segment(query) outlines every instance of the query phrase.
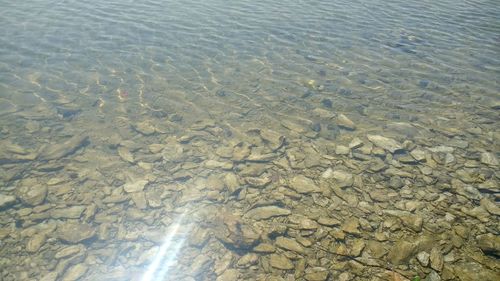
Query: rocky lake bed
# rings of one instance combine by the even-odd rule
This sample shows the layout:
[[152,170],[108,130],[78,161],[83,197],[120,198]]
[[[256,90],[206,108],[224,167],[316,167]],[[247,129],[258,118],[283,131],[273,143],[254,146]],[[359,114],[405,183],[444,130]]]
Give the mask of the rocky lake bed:
[[[498,280],[500,247],[499,220],[498,127],[489,122],[460,129],[452,125],[465,120],[428,117],[415,122],[388,122],[376,129],[363,122],[363,115],[337,113],[321,105],[310,112],[313,119],[296,118],[259,126],[257,122],[230,123],[213,119],[170,121],[168,116],[129,123],[119,122],[115,133],[102,138],[97,130],[76,130],[79,120],[68,121],[76,126],[66,126],[59,132],[60,140],[46,140],[38,147],[28,148],[6,139],[2,140],[0,155],[3,188],[0,194],[0,263],[2,280],[139,280],[161,250],[165,237],[170,235],[177,249],[170,247],[162,254],[175,260],[168,268],[167,280],[308,280],[412,280],[416,275],[426,280]],[[3,132],[9,135],[10,129],[4,126]],[[38,121],[27,121],[26,126]]]

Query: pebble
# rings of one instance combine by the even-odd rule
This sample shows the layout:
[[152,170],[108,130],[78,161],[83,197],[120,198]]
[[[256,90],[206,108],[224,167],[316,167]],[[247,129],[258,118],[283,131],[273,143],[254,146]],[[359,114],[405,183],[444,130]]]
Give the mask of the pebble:
[[275,206],[263,206],[265,207],[261,207],[255,208],[247,212],[245,215],[246,216],[255,220],[259,220],[268,219],[274,217],[282,216],[286,216],[291,214],[291,211],[287,209],[282,208]]
[[403,240],[399,240],[392,246],[390,251],[387,257],[390,262],[394,265],[398,265],[407,263],[410,258],[412,258],[415,253],[417,249],[417,244],[409,242]]
[[351,152],[350,151],[349,147],[344,146],[340,145],[337,145],[335,149],[335,154],[340,155],[347,155]]
[[272,254],[271,253],[269,262],[272,267],[283,270],[290,270],[294,268],[294,266],[290,259],[282,255],[274,254]]
[[388,151],[392,153],[393,153],[399,150],[402,150],[403,148],[402,144],[393,139],[385,137],[378,135],[366,135],[370,142],[371,142],[375,145]]
[[61,280],[62,281],[75,281],[79,279],[84,276],[88,269],[88,266],[82,263],[79,263],[69,268],[66,272]]
[[17,200],[15,196],[9,195],[0,194],[0,209],[2,209],[10,206],[14,204]]
[[80,218],[83,212],[86,208],[85,206],[71,206],[73,207],[64,208],[52,209],[50,212],[50,216],[55,219],[67,218],[74,219]]
[[351,149],[355,149],[359,148],[363,146],[363,142],[360,138],[354,137],[356,138],[353,138],[349,144],[349,148]]
[[360,234],[359,227],[359,222],[357,218],[348,218],[342,225],[342,230],[345,232],[352,234]]
[[345,115],[343,114],[338,114],[337,119],[337,125],[342,128],[349,130],[355,130],[356,128],[356,124]]
[[134,157],[132,153],[131,153],[127,147],[120,146],[117,150],[120,157],[125,161],[131,163],[135,163]]
[[217,277],[216,281],[235,281],[239,280],[240,274],[238,270],[236,269],[228,269],[221,274],[221,275]]
[[431,268],[437,271],[441,271],[444,263],[443,256],[440,251],[437,247],[433,247],[430,253],[430,264]]
[[332,108],[333,106],[333,102],[329,99],[323,99],[321,102],[324,107],[328,108]]
[[424,162],[426,159],[426,152],[423,150],[419,149],[415,149],[411,151],[410,154],[414,159],[420,162]]
[[239,267],[248,267],[257,263],[259,258],[259,257],[257,254],[253,253],[247,253],[238,260],[237,265]]
[[308,268],[305,270],[304,279],[308,281],[322,281],[327,280],[329,275],[329,271],[325,268],[321,267],[311,267],[313,268]]
[[342,170],[336,170],[334,171],[333,172],[332,177],[335,181],[336,186],[343,188],[352,186],[353,182],[353,176],[352,174]]
[[489,213],[493,215],[500,216],[500,208],[498,205],[487,198],[485,197],[480,200],[480,205],[484,207]]
[[95,228],[87,224],[71,222],[66,222],[57,228],[56,236],[60,239],[66,242],[75,244],[89,239],[95,236],[96,232]]
[[58,276],[59,276],[58,272],[54,271],[52,272],[50,272],[44,275],[43,276],[39,281],[56,281]]
[[148,183],[150,181],[146,180],[138,180],[136,181],[127,183],[123,186],[124,190],[125,191],[129,193],[143,191],[145,187]]
[[17,191],[18,196],[21,201],[25,204],[32,206],[38,205],[44,202],[48,191],[47,186],[43,185],[37,185],[33,186],[23,185]]
[[300,254],[304,254],[305,252],[305,250],[299,243],[292,239],[284,237],[278,237],[276,240],[276,246],[277,246],[284,249],[296,252]]
[[342,223],[338,220],[333,218],[325,217],[320,217],[317,222],[322,225],[329,226],[334,226],[339,225]]
[[429,263],[430,258],[430,254],[424,251],[417,253],[417,259],[420,263],[422,266],[427,267]]
[[496,256],[500,256],[500,236],[489,233],[488,234],[478,235],[476,238],[478,245],[478,247],[486,253],[492,255]]
[[37,234],[33,236],[32,236],[28,242],[26,248],[26,249],[29,253],[33,253],[38,252],[38,251],[45,243],[47,239],[46,235],[44,234]]
[[272,244],[262,243],[258,245],[252,250],[259,253],[272,253],[276,251],[275,247]]
[[151,122],[146,120],[147,121],[139,122],[132,126],[135,130],[144,135],[151,135],[155,133],[157,131]]
[[72,245],[64,248],[55,253],[54,258],[59,259],[68,257],[80,253],[85,248],[81,245]]
[[498,160],[494,154],[489,152],[483,152],[480,159],[482,163],[487,165],[494,166],[498,166]]
[[290,180],[289,185],[289,187],[299,193],[305,194],[306,193],[320,192],[320,190],[313,180],[302,175],[298,175],[300,176],[296,176]]
[[68,140],[62,143],[53,144],[46,147],[42,150],[38,156],[38,159],[47,161],[52,160],[58,159],[72,154],[76,152],[80,148],[88,144],[89,142],[89,136],[83,134],[75,135]]

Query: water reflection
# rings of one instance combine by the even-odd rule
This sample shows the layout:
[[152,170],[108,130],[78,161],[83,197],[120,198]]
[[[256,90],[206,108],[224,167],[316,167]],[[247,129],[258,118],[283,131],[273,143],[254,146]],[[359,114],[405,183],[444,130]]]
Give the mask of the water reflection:
[[[187,237],[180,235],[179,231],[185,220],[186,212],[179,215],[172,223],[165,234],[165,238],[153,260],[142,277],[140,281],[159,281],[166,280],[172,268],[177,262],[177,257],[187,238]],[[183,229],[184,232],[189,230]]]

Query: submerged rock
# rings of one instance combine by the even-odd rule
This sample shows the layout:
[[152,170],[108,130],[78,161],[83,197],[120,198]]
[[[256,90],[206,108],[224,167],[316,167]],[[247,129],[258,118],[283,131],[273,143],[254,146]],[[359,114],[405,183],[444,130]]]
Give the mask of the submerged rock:
[[294,266],[290,259],[282,255],[275,254],[271,254],[270,256],[270,260],[269,262],[272,267],[279,269],[285,270],[289,270],[294,268]]
[[36,184],[32,186],[23,183],[21,187],[16,190],[17,195],[21,201],[25,204],[32,206],[38,205],[44,202],[45,199],[47,195],[48,190],[46,185],[42,185]]
[[350,130],[355,130],[356,128],[356,126],[353,121],[343,114],[339,114],[337,117],[337,125],[340,127]]
[[69,268],[66,272],[61,280],[64,281],[75,281],[79,279],[83,276],[85,275],[85,274],[88,270],[88,266],[83,263],[79,263]]
[[496,157],[493,153],[487,152],[483,152],[481,155],[481,162],[487,165],[494,166],[498,166],[499,163]]
[[297,242],[293,239],[288,238],[284,237],[278,237],[276,240],[276,245],[281,248],[299,253],[299,254],[303,254],[305,253],[305,249]]
[[17,200],[15,196],[9,195],[0,194],[0,209],[2,209],[10,206],[14,204]]
[[373,144],[386,150],[392,153],[393,153],[399,150],[402,150],[403,148],[402,144],[393,139],[385,137],[378,135],[367,135],[367,137]]
[[289,185],[289,187],[299,193],[307,193],[320,192],[320,188],[317,186],[313,180],[304,176],[300,175],[296,176],[290,180]]
[[417,245],[418,244],[409,242],[402,240],[396,242],[392,248],[387,257],[390,262],[395,265],[399,265],[402,264],[407,263],[410,258],[412,258],[415,253],[417,249]]
[[56,233],[56,237],[66,242],[71,243],[78,243],[89,239],[94,237],[96,233],[96,229],[93,227],[87,224],[72,222],[68,222],[63,224],[58,227]]
[[123,186],[124,190],[125,191],[129,193],[143,191],[145,187],[148,183],[150,181],[146,180],[138,180],[136,181],[127,183]]
[[61,158],[70,155],[74,153],[79,149],[89,144],[89,137],[83,133],[72,137],[68,140],[62,143],[54,144],[48,146],[43,149],[39,154],[38,159],[43,160],[53,160]]
[[32,253],[34,253],[38,251],[45,243],[47,238],[45,234],[37,234],[30,238],[30,239],[27,244],[26,248],[27,252]]
[[287,209],[282,208],[275,206],[265,206],[263,207],[259,207],[251,210],[246,213],[245,216],[257,220],[261,220],[279,216],[283,216],[290,215],[291,211]]
[[494,235],[490,233],[487,234],[479,235],[476,238],[478,245],[478,247],[482,250],[487,254],[493,255],[499,257],[500,257],[500,238],[498,235]]

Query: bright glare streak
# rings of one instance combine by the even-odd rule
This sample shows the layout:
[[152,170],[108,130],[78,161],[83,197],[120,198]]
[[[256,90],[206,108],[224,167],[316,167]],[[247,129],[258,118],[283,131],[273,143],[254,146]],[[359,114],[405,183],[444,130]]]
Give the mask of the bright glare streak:
[[142,278],[141,281],[163,281],[168,272],[170,268],[175,262],[178,253],[184,242],[186,238],[183,237],[174,241],[174,237],[176,236],[183,221],[186,213],[182,213],[172,225],[169,230],[159,250],[154,259],[149,266]]

